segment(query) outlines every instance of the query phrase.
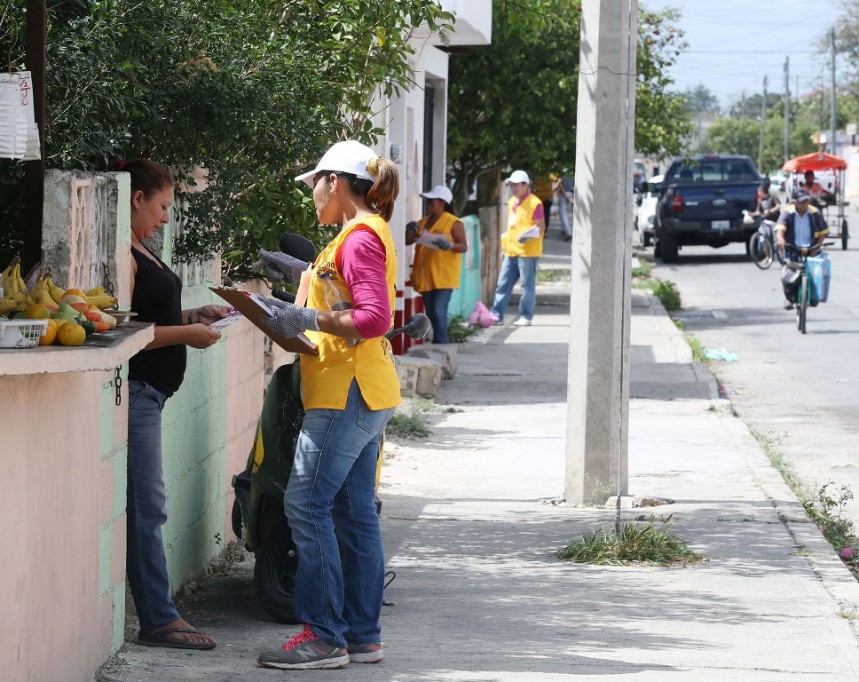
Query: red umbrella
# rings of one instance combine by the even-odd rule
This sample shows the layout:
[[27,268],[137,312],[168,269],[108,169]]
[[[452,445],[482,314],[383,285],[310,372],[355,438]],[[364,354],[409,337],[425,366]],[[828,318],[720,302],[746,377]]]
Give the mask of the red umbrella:
[[814,171],[827,169],[838,170],[846,170],[847,164],[844,159],[833,155],[822,152],[815,152],[801,156],[796,157],[788,161],[783,165],[782,170],[786,172],[804,172],[809,170]]

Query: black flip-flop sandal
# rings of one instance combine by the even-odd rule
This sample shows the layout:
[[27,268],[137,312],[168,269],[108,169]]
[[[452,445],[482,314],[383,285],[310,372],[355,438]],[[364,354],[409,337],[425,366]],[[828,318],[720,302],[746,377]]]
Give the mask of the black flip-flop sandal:
[[155,631],[145,631],[141,630],[138,635],[137,643],[144,646],[170,648],[200,650],[209,650],[215,648],[216,642],[206,643],[184,642],[169,637],[168,635],[177,633],[203,635],[194,628],[166,628],[166,629]]

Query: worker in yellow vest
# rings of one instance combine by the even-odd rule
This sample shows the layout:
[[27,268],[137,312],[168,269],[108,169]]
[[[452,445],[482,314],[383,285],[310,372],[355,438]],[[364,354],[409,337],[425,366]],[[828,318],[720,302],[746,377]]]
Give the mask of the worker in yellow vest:
[[413,288],[421,294],[425,311],[431,322],[433,331],[432,344],[448,344],[448,310],[453,290],[459,288],[461,271],[461,254],[468,250],[463,223],[453,213],[452,204],[453,196],[451,190],[443,185],[439,185],[419,195],[426,200],[427,215],[417,222],[411,222],[407,225],[406,244],[410,245],[417,242],[412,268],[411,281]]
[[513,195],[508,202],[507,230],[502,236],[503,259],[491,310],[496,320],[495,324],[503,324],[503,319],[514,285],[521,279],[523,292],[519,302],[519,317],[513,324],[517,326],[531,326],[536,298],[536,274],[538,257],[542,254],[545,225],[543,203],[530,191],[530,178],[524,170],[515,170],[507,180]]
[[[260,653],[258,664],[281,669],[334,668],[352,663],[373,663],[383,660],[380,621],[384,575],[382,540],[375,504],[376,461],[382,432],[401,396],[391,345],[384,335],[392,328],[397,268],[395,245],[388,224],[400,186],[396,166],[356,140],[334,144],[313,170],[296,178],[310,186],[320,225],[341,224],[341,232],[323,249],[312,267],[306,308],[269,298],[274,314],[263,321],[288,339],[305,331],[320,354],[302,356],[300,363],[303,405],[306,411],[296,446],[293,466],[284,497],[284,506],[298,557],[295,585],[295,614],[305,629],[277,649]],[[329,304],[331,287],[337,287],[339,300],[335,306]]]

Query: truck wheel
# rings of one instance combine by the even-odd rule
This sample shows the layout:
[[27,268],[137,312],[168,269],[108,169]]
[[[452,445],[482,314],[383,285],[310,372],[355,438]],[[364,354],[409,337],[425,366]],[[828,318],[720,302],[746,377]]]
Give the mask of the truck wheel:
[[652,243],[652,235],[648,232],[644,230],[641,234],[641,242],[644,248],[649,247]]
[[661,248],[660,257],[663,263],[673,263],[677,261],[678,257],[678,241],[672,236],[664,234],[660,238]]
[[849,234],[847,220],[843,218],[841,226],[841,232],[842,250],[847,250],[848,244]]
[[295,614],[294,589],[298,558],[285,517],[266,537],[256,554],[254,573],[254,583],[259,601],[265,610],[279,622],[290,624],[298,623]]

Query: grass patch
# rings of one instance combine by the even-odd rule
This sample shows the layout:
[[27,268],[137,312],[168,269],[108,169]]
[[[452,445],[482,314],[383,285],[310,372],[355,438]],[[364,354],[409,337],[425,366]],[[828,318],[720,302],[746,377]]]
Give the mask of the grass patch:
[[644,260],[639,259],[639,267],[633,267],[631,271],[631,277],[634,279],[639,278],[649,278],[652,270],[652,265],[650,261]]
[[421,398],[416,398],[396,408],[385,429],[386,435],[393,436],[398,436],[409,439],[418,439],[425,438],[430,435],[430,431],[425,422],[423,416],[433,405],[432,401]]
[[655,283],[653,279],[647,278],[649,279],[633,279],[631,283],[631,288],[634,289],[645,290],[652,291],[654,287]]
[[684,337],[690,347],[694,361],[701,363],[707,363],[708,359],[700,342],[692,333],[685,332]]
[[569,545],[557,552],[558,558],[575,562],[600,565],[683,565],[703,561],[704,557],[690,550],[685,541],[671,533],[671,516],[658,523],[652,515],[646,522],[627,521],[621,524],[619,533],[608,527],[581,537],[577,543]]
[[470,337],[478,332],[479,328],[474,326],[468,325],[463,315],[459,314],[449,318],[448,323],[448,337],[450,342],[455,343],[464,343]]
[[680,293],[673,282],[666,280],[657,280],[653,288],[654,294],[658,297],[666,311],[671,312],[678,311],[681,307],[681,298]]
[[536,283],[541,284],[557,282],[571,282],[571,270],[564,268],[545,268],[543,269],[538,269],[536,273]]

